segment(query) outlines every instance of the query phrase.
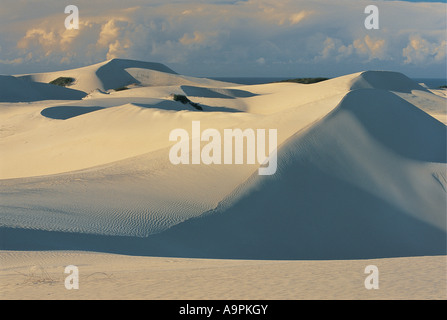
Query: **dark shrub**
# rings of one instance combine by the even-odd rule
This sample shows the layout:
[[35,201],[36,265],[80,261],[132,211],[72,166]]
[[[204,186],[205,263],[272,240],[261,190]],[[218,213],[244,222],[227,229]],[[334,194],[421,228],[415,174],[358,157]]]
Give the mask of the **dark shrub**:
[[173,100],[175,101],[179,101],[183,103],[184,104],[190,103],[190,101],[186,96],[177,94],[173,94]]
[[318,78],[303,78],[289,79],[278,81],[279,82],[291,82],[305,84],[310,84],[319,82],[324,81],[330,79],[328,78],[316,77]]
[[113,90],[115,91],[120,91],[127,90],[130,88],[123,86],[125,87],[120,87]]
[[66,87],[65,86],[71,85],[75,80],[74,78],[68,77],[60,77],[56,79],[51,81],[50,84]]
[[190,102],[190,105],[196,109],[202,111],[203,111],[203,109],[199,104],[192,102]]
[[173,94],[170,96],[172,96],[174,101],[179,101],[184,104],[185,104],[189,103],[192,107],[198,110],[202,111],[203,109],[200,105],[191,101],[184,95],[177,94]]

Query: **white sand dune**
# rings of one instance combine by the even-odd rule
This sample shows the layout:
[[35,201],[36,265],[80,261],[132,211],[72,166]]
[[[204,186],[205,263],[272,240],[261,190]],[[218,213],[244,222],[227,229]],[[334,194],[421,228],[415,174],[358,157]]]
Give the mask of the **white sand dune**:
[[27,102],[45,100],[73,100],[85,98],[85,93],[78,90],[70,89],[54,85],[43,83],[24,81],[23,79],[12,76],[8,76],[0,75],[0,84],[1,88],[0,95],[0,102]]
[[70,88],[89,93],[97,89],[105,91],[122,87],[134,84],[154,86],[162,86],[186,84],[201,85],[213,85],[217,86],[228,85],[227,83],[208,79],[191,77],[179,75],[168,67],[159,63],[139,61],[123,59],[113,59],[82,68],[53,72],[17,75],[18,78],[32,82],[48,83],[60,77],[69,77],[75,79]]
[[[345,259],[390,256],[406,256],[445,252],[446,215],[445,192],[445,126],[418,109],[390,93],[377,90],[357,90],[349,93],[333,112],[303,134],[298,133],[288,140],[279,151],[278,174],[267,178],[255,174],[232,195],[237,199],[226,198],[215,214],[181,224],[154,238],[159,245],[171,244],[160,251],[172,250],[172,255],[180,255],[177,244],[195,249],[198,256],[287,259]],[[240,199],[238,193],[253,188],[249,194]]]
[[429,91],[423,87],[419,84],[402,74],[397,72],[381,71],[375,71],[373,72],[369,71],[367,72],[363,72],[360,77],[356,78],[351,84],[350,90],[366,88],[380,89],[392,91],[397,92],[401,92],[410,93],[414,90],[425,91]]
[[[28,79],[30,85],[49,82],[60,76],[74,77],[77,81],[68,88],[90,94],[83,99],[0,104],[1,141],[0,191],[2,199],[0,206],[1,248],[9,250],[85,250],[156,256],[244,259],[361,259],[446,254],[446,126],[442,121],[446,99],[432,93],[400,73],[371,71],[352,74],[310,85],[287,83],[244,86],[179,75],[161,64],[116,59],[89,67],[43,74],[23,75],[15,80]],[[258,176],[259,165],[172,165],[168,156],[173,142],[168,139],[171,129],[182,128],[191,131],[191,121],[200,121],[201,129],[214,128],[222,132],[227,128],[278,129],[278,171],[272,176]],[[173,99],[171,94],[182,94],[203,107],[203,112]],[[129,85],[128,90],[118,91],[110,90]]]

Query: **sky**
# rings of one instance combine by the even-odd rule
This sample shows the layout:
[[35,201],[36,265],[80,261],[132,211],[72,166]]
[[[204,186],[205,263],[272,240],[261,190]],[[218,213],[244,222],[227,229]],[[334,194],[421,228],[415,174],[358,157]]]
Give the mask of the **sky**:
[[[219,77],[333,77],[366,70],[387,70],[401,72],[413,78],[446,78],[446,3],[421,1],[304,0],[250,0],[246,1],[220,0],[211,1],[191,0],[166,1],[158,0],[75,0],[71,1],[51,0],[2,0],[0,15],[0,74],[18,74],[61,70],[85,66],[114,58],[123,58],[163,63],[179,73],[192,76]],[[79,7],[79,30],[66,29],[64,23],[67,16],[63,9],[70,4]],[[372,3],[379,9],[379,29],[366,29],[364,23],[369,15],[364,8]]]

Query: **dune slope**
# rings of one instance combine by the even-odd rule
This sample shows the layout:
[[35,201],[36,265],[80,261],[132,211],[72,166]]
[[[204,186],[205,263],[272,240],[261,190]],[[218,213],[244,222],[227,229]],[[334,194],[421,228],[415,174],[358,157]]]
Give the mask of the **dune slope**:
[[[168,247],[175,255],[190,247],[197,256],[284,259],[344,259],[433,254],[444,254],[446,249],[446,217],[445,190],[438,179],[445,181],[445,126],[390,93],[379,90],[360,90],[349,93],[331,114],[305,133],[294,136],[285,143],[279,152],[279,171],[275,176],[264,178],[254,175],[246,186],[254,190],[234,203],[231,199],[226,199],[216,214],[189,221],[155,237],[154,242],[162,245],[169,243]],[[419,139],[412,139],[404,129],[414,120],[418,123],[412,123],[412,134]],[[384,143],[381,134],[393,135],[395,131],[403,133],[394,136]],[[418,159],[418,155],[424,155],[424,160]],[[384,103],[388,103],[388,108],[384,108]]]
[[[362,72],[310,85],[283,83],[248,86],[240,86],[178,75],[164,65],[117,59],[97,65],[56,73],[28,76],[28,80],[47,82],[58,76],[71,76],[78,79],[71,88],[88,92],[98,89],[83,100],[61,101],[38,101],[28,104],[5,103],[0,105],[2,164],[0,168],[0,217],[1,249],[27,250],[66,249],[100,251],[144,255],[213,258],[268,259],[349,259],[446,254],[446,126],[428,113],[441,110],[446,99],[434,95],[402,74],[391,72]],[[259,164],[223,165],[173,165],[169,160],[169,151],[174,142],[168,140],[171,129],[182,128],[191,132],[192,121],[200,121],[201,129],[213,128],[222,134],[226,128],[257,129],[276,129],[278,134],[277,171],[273,176],[259,176]],[[172,99],[172,94],[181,94],[202,106],[202,111]],[[116,92],[108,89],[132,83],[138,86]]]
[[31,82],[48,83],[60,77],[69,77],[75,79],[74,83],[70,85],[70,88],[89,93],[97,89],[104,91],[120,88],[130,85],[135,84],[146,86],[160,86],[186,84],[198,84],[222,86],[228,84],[223,82],[208,79],[191,77],[180,75],[168,67],[160,63],[140,61],[124,59],[113,59],[89,66],[75,69],[53,72],[17,75],[18,78]]
[[69,88],[66,88],[50,84],[25,81],[23,79],[12,76],[6,76],[0,75],[0,102],[28,102],[44,100],[73,100],[82,99],[86,94],[81,91]]

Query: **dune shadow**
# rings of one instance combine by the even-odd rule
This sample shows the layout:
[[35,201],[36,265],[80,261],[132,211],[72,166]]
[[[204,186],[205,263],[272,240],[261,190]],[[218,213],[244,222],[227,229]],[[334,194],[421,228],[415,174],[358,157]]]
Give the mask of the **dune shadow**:
[[207,98],[233,99],[238,98],[242,98],[253,97],[257,95],[248,91],[237,89],[215,88],[210,88],[182,85],[181,88],[187,96],[191,96]]
[[89,107],[73,106],[57,106],[55,107],[50,107],[42,110],[41,115],[51,119],[66,120],[78,116],[99,110],[104,109],[104,107],[94,106]]
[[117,87],[120,87],[132,84],[138,84],[141,83],[125,70],[131,68],[138,68],[157,71],[172,74],[178,74],[163,64],[151,62],[136,61],[127,59],[112,59],[112,60],[100,67],[96,72],[96,74],[103,84],[105,90],[113,89]]
[[447,127],[442,123],[432,117],[420,109],[391,92],[385,90],[375,89],[360,89],[350,92],[345,96],[340,104],[342,111],[348,111],[359,120],[364,128],[378,141],[383,145],[404,157],[420,161],[446,163],[447,159]]
[[181,110],[196,111],[193,107],[188,104],[184,104],[174,101],[165,100],[154,104],[136,103],[131,103],[134,105],[142,108],[151,109],[158,109],[170,111],[183,111]]
[[386,90],[399,92],[406,93],[410,93],[414,90],[429,92],[428,90],[413,80],[409,78],[403,74],[398,72],[386,71],[365,71],[352,83],[351,90],[363,88],[370,88]]
[[[129,255],[188,258],[277,260],[324,260],[369,259],[413,256],[446,255],[446,233],[413,217],[384,201],[348,183],[334,177],[316,168],[311,164],[302,163],[297,169],[300,173],[300,180],[294,179],[292,175],[284,181],[271,179],[260,195],[255,193],[244,198],[226,211],[206,214],[201,217],[190,219],[163,232],[145,237],[119,236],[101,235],[4,227],[0,228],[0,250],[79,250]],[[290,207],[291,198],[300,198],[300,207]],[[358,203],[363,204],[360,211]],[[286,182],[287,187],[281,187]]]
[[[350,156],[339,142],[339,137],[333,137],[330,122],[333,118],[328,117],[326,122],[298,139],[286,143],[278,157],[283,160],[276,175],[264,178],[255,191],[246,194],[224,210],[211,212],[176,225],[160,233],[143,237],[101,235],[0,227],[0,250],[81,250],[132,255],[189,258],[286,260],[322,260],[367,259],[439,255],[447,254],[447,233],[438,226],[428,223],[395,204],[334,173],[339,172],[345,167],[332,159],[338,155],[341,163]],[[382,90],[361,89],[348,94],[331,117],[339,117],[333,124],[336,129],[347,123],[340,120],[340,114],[344,117],[349,112],[375,140],[409,159],[445,162],[445,126],[439,124],[393,94]],[[190,105],[167,100],[151,104],[134,104],[143,108],[156,108],[168,110],[185,110]],[[90,107],[55,107],[46,109],[53,117],[70,114],[70,109],[56,109],[61,108],[86,109]],[[357,180],[365,176],[349,171],[345,174]],[[338,145],[333,151],[320,147],[327,145]],[[345,139],[356,132],[340,136]],[[435,177],[444,189],[443,182]],[[312,142],[320,140],[321,145]],[[412,197],[418,194],[408,193]],[[440,209],[445,213],[445,206]],[[445,226],[445,215],[442,221]]]
[[[154,104],[132,103],[132,105],[143,108],[152,109],[157,109],[171,111],[181,111],[185,110],[189,111],[206,112],[241,112],[240,110],[224,107],[215,107],[204,105],[199,105],[203,110],[198,110],[189,104],[182,104],[181,102],[165,100]],[[96,111],[101,110],[107,107],[93,106],[55,106],[46,108],[41,111],[41,115],[48,118],[60,120],[65,120]]]
[[205,112],[230,112],[228,113],[243,112],[236,109],[225,107],[219,107],[211,106],[200,104],[202,110],[198,110],[188,103],[184,104],[177,101],[172,101],[166,100],[155,104],[131,103],[134,105],[144,108],[153,108],[165,110],[178,111],[186,110],[190,111]]
[[0,75],[0,85],[3,89],[0,92],[0,102],[30,102],[46,100],[80,100],[87,95],[85,92],[78,90],[51,84],[32,81],[30,77],[22,77],[6,76]]

